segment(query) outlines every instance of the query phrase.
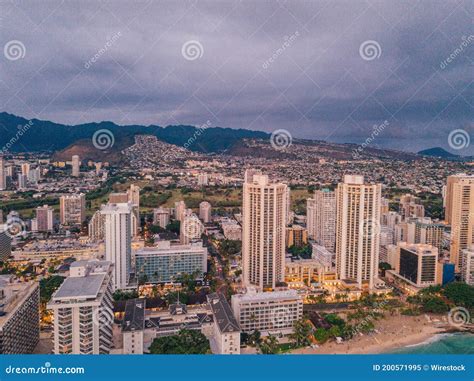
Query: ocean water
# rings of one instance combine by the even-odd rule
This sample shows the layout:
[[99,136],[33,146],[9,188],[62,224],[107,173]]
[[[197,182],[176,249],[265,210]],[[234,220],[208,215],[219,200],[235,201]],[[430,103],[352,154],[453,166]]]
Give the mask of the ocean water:
[[414,345],[407,346],[390,352],[395,354],[474,354],[474,334],[464,333],[455,333],[453,334],[440,334],[435,336],[424,342]]

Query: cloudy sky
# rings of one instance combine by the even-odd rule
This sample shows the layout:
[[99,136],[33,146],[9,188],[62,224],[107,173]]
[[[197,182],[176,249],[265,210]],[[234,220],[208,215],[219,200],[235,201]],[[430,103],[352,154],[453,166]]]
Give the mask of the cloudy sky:
[[[473,2],[468,0],[378,1],[374,0],[276,1],[50,1],[39,1],[2,1],[0,7],[0,42],[3,49],[0,70],[0,110],[30,118],[34,117],[69,124],[108,120],[121,124],[184,124],[199,125],[209,121],[215,126],[261,130],[271,132],[279,128],[289,130],[294,137],[359,142],[371,135],[374,125],[387,124],[374,144],[412,150],[440,145],[458,154],[474,154],[473,91],[474,33],[472,29]],[[449,133],[458,130],[466,132],[461,138],[472,138],[472,145],[454,151],[449,145]]]

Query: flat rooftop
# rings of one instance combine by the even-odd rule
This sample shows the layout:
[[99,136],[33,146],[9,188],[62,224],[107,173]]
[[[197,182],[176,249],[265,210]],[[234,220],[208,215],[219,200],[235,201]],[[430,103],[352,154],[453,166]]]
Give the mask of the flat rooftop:
[[266,301],[283,299],[287,298],[288,299],[301,299],[296,290],[282,290],[284,291],[260,292],[248,292],[244,294],[237,294],[232,296],[232,298],[237,298],[241,301],[245,302],[258,301]]
[[66,278],[60,287],[57,291],[53,296],[52,300],[72,299],[76,298],[91,299],[96,298],[104,281],[106,274],[102,273],[103,274],[98,274],[90,275],[83,277],[70,277]]

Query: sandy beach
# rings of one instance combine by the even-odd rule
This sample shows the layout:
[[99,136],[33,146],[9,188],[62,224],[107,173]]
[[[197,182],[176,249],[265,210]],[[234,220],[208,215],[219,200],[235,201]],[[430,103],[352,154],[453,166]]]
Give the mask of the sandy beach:
[[328,342],[315,349],[311,348],[303,348],[291,352],[295,354],[374,354],[387,352],[402,347],[421,343],[431,338],[436,334],[444,332],[444,329],[436,327],[423,315],[417,317],[398,315],[388,316],[375,322],[375,327],[378,333],[354,337],[352,340],[338,344],[333,341]]

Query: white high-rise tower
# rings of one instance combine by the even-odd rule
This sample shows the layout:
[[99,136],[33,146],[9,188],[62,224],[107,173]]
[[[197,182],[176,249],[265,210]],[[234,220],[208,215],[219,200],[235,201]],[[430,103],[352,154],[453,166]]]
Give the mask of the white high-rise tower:
[[105,216],[104,227],[105,251],[105,259],[114,264],[114,289],[122,289],[126,287],[128,283],[131,270],[131,247],[132,225],[132,218],[133,208],[131,203],[120,203],[118,204],[109,204],[102,206],[101,213]]
[[369,290],[373,290],[375,281],[378,276],[379,248],[380,244],[380,218],[381,184],[364,184],[363,176],[344,176],[344,183],[339,184],[336,192],[337,204],[336,245],[336,271],[340,280],[349,280],[357,282],[359,289],[368,284]]
[[459,174],[457,175],[449,176],[447,180],[445,219],[451,226],[450,262],[454,263],[457,271],[460,269],[461,261],[461,254],[463,250],[468,249],[474,244],[474,175]]
[[5,163],[4,158],[0,156],[0,190],[5,190],[6,188],[6,178]]
[[280,183],[270,183],[267,175],[254,175],[248,177],[243,187],[243,224],[242,247],[243,269],[243,282],[246,287],[256,287],[262,290],[275,288],[278,282],[284,282],[285,262],[285,231],[287,215],[287,185]]

